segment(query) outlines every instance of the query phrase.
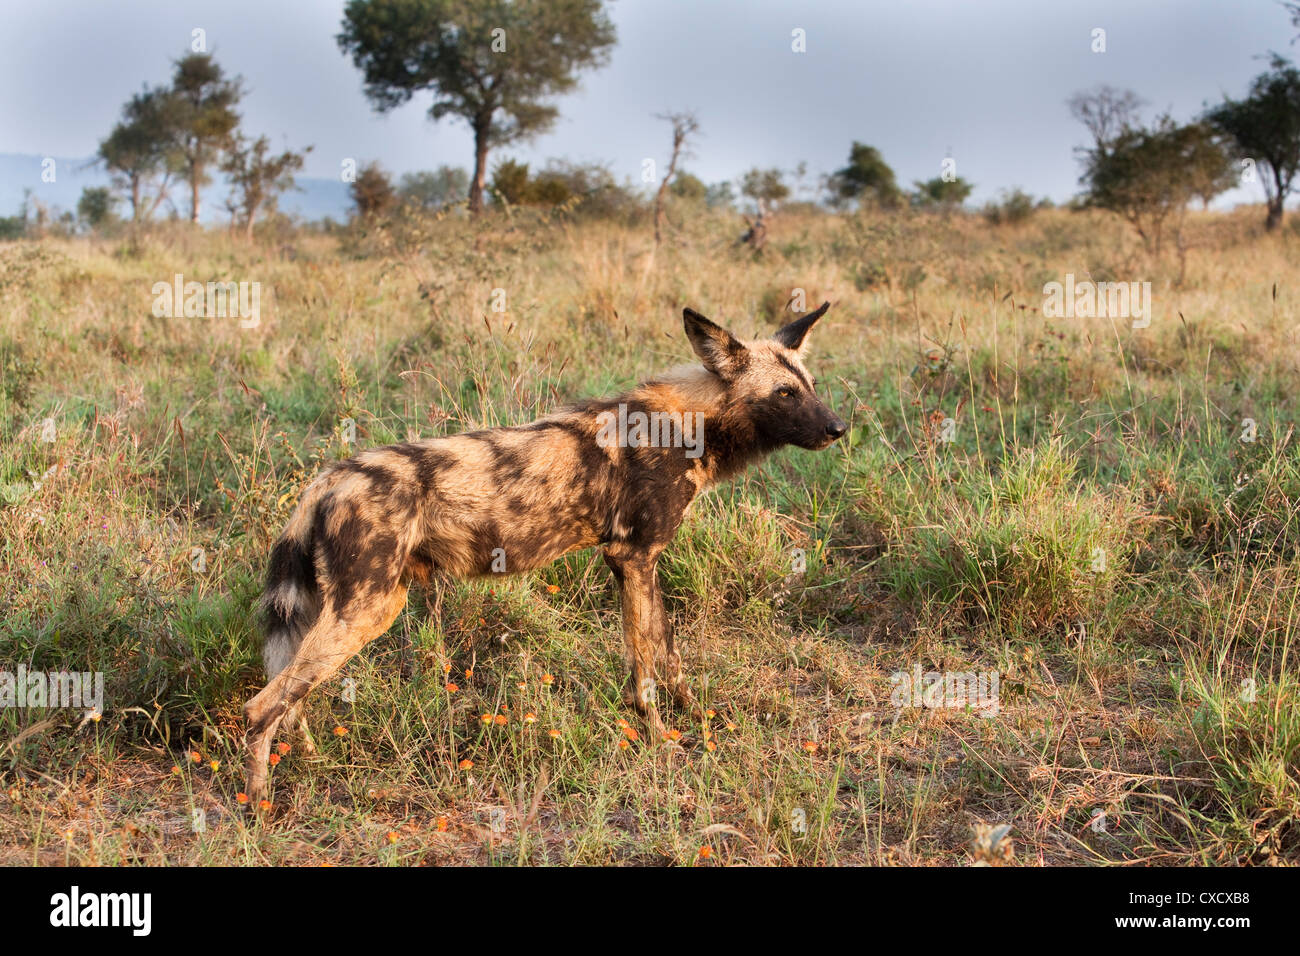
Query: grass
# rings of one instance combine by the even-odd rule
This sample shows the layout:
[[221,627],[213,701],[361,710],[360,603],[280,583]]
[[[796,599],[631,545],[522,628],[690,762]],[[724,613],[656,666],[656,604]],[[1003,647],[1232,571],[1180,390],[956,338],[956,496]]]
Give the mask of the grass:
[[[42,707],[0,709],[0,864],[971,864],[1296,864],[1300,855],[1300,690],[1295,661],[1300,562],[1295,229],[1261,236],[1256,212],[1194,215],[1187,264],[1147,260],[1117,221],[1096,213],[1038,212],[1025,223],[991,228],[977,218],[780,216],[761,258],[733,248],[734,222],[693,215],[656,251],[645,223],[605,223],[519,211],[472,226],[450,217],[326,235],[303,231],[254,245],[163,226],[146,236],[0,244],[0,669],[103,671],[107,688],[102,720]],[[362,447],[529,419],[568,399],[621,389],[688,357],[679,312],[687,303],[747,336],[775,329],[795,291],[835,305],[815,337],[810,364],[852,432],[824,454],[786,450],[698,503],[661,565],[686,669],[713,715],[703,726],[672,714],[681,749],[653,746],[619,699],[625,672],[616,598],[598,553],[579,553],[525,577],[451,585],[438,616],[418,593],[395,625],[308,702],[320,758],[290,749],[273,769],[274,808],[258,820],[239,813],[241,705],[261,684],[254,605],[269,545],[318,466]],[[1066,274],[1153,282],[1154,321],[1138,331],[1115,319],[1042,319],[1041,286]],[[262,322],[153,317],[151,286],[174,276],[262,282]],[[897,674],[997,672],[998,709],[895,707]],[[1011,834],[994,849],[970,842],[1004,824]]]

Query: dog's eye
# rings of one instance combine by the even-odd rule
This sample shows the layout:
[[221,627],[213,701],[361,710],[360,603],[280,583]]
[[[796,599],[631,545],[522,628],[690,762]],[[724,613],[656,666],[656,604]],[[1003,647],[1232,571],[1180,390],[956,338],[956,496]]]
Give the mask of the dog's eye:
[[783,387],[778,390],[777,394],[783,398],[792,398],[795,394],[794,390],[788,387]]

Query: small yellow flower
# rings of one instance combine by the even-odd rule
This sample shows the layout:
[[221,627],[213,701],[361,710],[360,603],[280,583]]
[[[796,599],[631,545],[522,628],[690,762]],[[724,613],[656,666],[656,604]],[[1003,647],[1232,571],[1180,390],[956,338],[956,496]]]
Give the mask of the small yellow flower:
[[713,854],[712,846],[704,845],[706,846],[701,846],[698,852],[698,858],[702,860],[707,860],[711,858]]
[[450,694],[456,693],[459,689],[458,685],[449,681],[445,686],[445,690]]
[[629,741],[625,739],[618,740],[618,749],[623,750],[629,749],[630,745]]
[[816,752],[818,749],[818,744],[813,741],[804,741],[803,747],[807,752],[812,753]]
[[542,675],[541,681],[544,685],[549,686],[553,684],[554,680],[554,676],[548,673]]
[[399,834],[394,831],[389,831],[387,834],[387,839],[390,844],[396,844],[399,839]]
[[532,724],[537,722],[537,718],[534,713],[528,712],[523,718],[524,723],[528,724]]
[[460,769],[464,770],[468,770],[473,768],[474,764],[473,760],[467,759],[462,759],[458,765]]
[[347,728],[340,726],[336,726],[333,730],[334,735],[341,737],[346,736],[349,732]]
[[557,729],[549,729],[548,732],[548,736],[552,738],[558,738],[561,736],[561,732]]
[[442,817],[438,817],[436,821],[436,828],[437,832],[446,832],[448,828],[448,819],[444,816]]
[[280,742],[277,746],[278,752],[282,755],[287,755],[291,749],[291,745],[286,742]]
[[248,803],[249,799],[248,795],[243,792],[238,792],[236,795],[236,799],[237,803],[243,805]]
[[508,723],[508,718],[503,714],[497,714],[494,718],[495,723],[498,725],[504,725]]
[[210,761],[209,765],[211,770],[215,772],[219,770],[220,766],[220,762],[214,759]]

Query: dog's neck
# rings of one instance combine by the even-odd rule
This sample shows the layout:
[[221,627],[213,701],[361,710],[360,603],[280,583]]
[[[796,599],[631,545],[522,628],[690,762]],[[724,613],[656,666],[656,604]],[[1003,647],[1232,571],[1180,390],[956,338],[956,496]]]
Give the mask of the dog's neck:
[[708,484],[724,481],[776,449],[769,447],[755,434],[753,425],[741,406],[730,400],[725,382],[717,375],[700,365],[674,368],[634,390],[628,398],[644,403],[650,410],[672,412],[698,412],[703,415],[704,427],[702,454],[698,461],[704,469]]

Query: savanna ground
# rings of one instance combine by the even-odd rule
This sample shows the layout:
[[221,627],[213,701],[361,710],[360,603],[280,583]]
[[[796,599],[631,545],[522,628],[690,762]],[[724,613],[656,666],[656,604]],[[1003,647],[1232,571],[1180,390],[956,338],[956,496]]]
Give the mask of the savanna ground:
[[[33,241],[0,245],[0,667],[105,672],[107,705],[98,723],[64,710],[0,711],[0,864],[612,863],[968,865],[978,827],[1010,824],[1010,841],[985,854],[1013,864],[1268,864],[1300,861],[1300,698],[1295,659],[1300,592],[1296,230],[1263,236],[1260,210],[1192,216],[1185,261],[1150,258],[1114,216],[1054,210],[996,228],[973,216],[779,216],[763,255],[734,247],[735,218],[691,216],[652,257],[649,227],[515,214],[471,226],[457,217],[333,235],[290,234],[255,245],[163,226],[143,238]],[[437,619],[417,591],[395,626],[308,700],[319,760],[291,748],[273,769],[273,808],[252,820],[241,811],[241,705],[261,684],[256,602],[269,545],[318,465],[363,447],[531,418],[570,398],[615,392],[689,357],[680,312],[688,304],[746,336],[775,329],[795,289],[835,305],[814,335],[809,364],[852,431],[826,453],[789,450],[698,502],[661,566],[688,673],[714,714],[705,727],[670,712],[678,746],[653,745],[619,698],[625,674],[615,592],[597,552],[581,552],[529,576],[451,585]],[[1154,320],[1143,330],[1124,320],[1042,317],[1043,284],[1076,278],[1153,281]],[[187,278],[262,282],[261,325],[244,330],[235,319],[153,318],[153,283]],[[921,671],[999,673],[999,709],[894,707],[891,674]]]

